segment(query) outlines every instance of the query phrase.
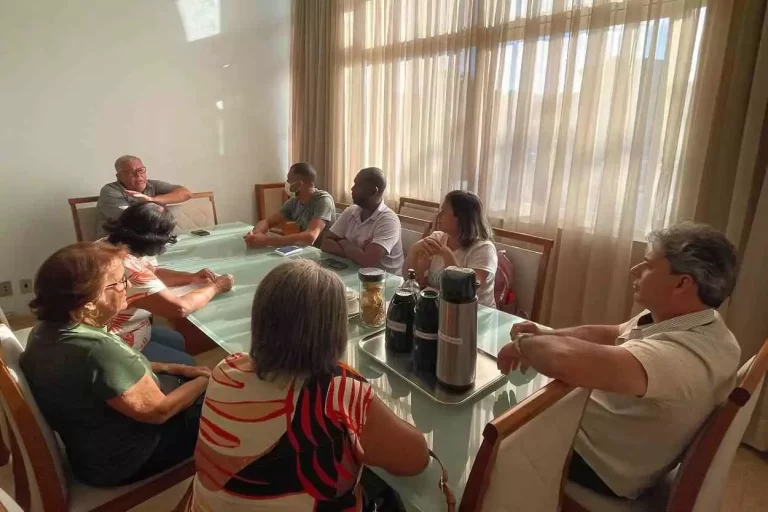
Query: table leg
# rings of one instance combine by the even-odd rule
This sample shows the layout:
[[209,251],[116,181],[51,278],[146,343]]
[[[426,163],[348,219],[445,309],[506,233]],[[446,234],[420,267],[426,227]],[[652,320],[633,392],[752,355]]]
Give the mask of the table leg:
[[191,355],[196,355],[218,347],[210,338],[187,319],[176,319],[171,321],[173,326],[185,339],[185,348],[187,353]]

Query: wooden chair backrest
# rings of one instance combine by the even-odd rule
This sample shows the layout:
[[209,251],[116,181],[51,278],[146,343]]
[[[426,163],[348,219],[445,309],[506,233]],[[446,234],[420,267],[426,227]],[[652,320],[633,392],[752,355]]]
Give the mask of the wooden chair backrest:
[[440,204],[434,202],[405,197],[400,197],[397,213],[410,217],[433,222],[439,210]]
[[342,202],[335,202],[336,211],[339,215],[340,214],[344,211],[351,206],[351,204]]
[[278,212],[283,203],[289,199],[285,191],[285,182],[276,183],[255,184],[255,192],[257,205],[258,221],[263,220]]
[[[54,434],[47,426],[48,432],[47,437],[41,426],[42,416],[35,404],[34,409],[27,400],[34,400],[18,365],[18,356],[21,352],[21,346],[8,346],[19,342],[11,335],[3,331],[0,335],[3,344],[0,365],[0,399],[14,439],[14,457],[21,455],[25,472],[14,471],[14,475],[26,475],[25,482],[15,482],[16,500],[24,510],[62,511],[67,510],[66,483],[64,479],[59,455],[52,453],[52,449],[57,449]],[[6,326],[0,326],[0,330],[5,330]],[[19,462],[13,460],[14,466]]]
[[401,242],[404,255],[408,255],[410,248],[424,236],[426,232],[430,227],[430,222],[426,220],[421,219],[398,214],[401,226]]
[[[507,257],[514,267],[513,287],[518,297],[518,301],[531,320],[539,321],[549,263],[554,240],[523,233],[496,228],[493,229],[497,250],[504,250]],[[507,240],[517,244],[525,245],[527,248],[505,243]]]
[[571,387],[560,381],[555,380],[487,425],[483,432],[483,441],[471,470],[459,508],[460,512],[476,512],[484,510],[498,510],[500,503],[517,505],[508,508],[512,510],[556,510],[562,498],[566,475],[574,440],[591,390]]
[[[85,197],[69,198],[68,201],[71,211],[77,242],[92,241],[96,240],[96,227],[98,216],[97,208],[98,196],[89,196]],[[86,207],[78,208],[78,205],[89,205]]]
[[192,194],[192,198],[185,202],[167,206],[174,218],[177,230],[183,231],[203,228],[212,226],[218,224],[218,220],[213,192],[208,191],[206,192],[196,192]]
[[[704,428],[687,451],[685,458],[678,471],[674,487],[667,505],[667,512],[683,512],[696,511],[702,506],[721,498],[723,486],[728,476],[728,471],[757,401],[768,366],[768,339],[757,354],[739,370],[739,384],[731,392],[726,402],[715,411]],[[716,490],[706,488],[710,486],[719,486]]]

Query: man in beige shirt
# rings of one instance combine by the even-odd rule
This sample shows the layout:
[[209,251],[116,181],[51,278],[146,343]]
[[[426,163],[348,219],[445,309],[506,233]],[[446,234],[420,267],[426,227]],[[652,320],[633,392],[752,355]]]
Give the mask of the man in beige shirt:
[[715,407],[726,399],[733,386],[740,357],[740,346],[716,310],[731,293],[735,284],[737,262],[734,248],[724,235],[705,225],[686,223],[650,233],[644,261],[631,269],[635,301],[647,310],[621,326],[595,325],[545,331],[528,322],[515,325],[512,331],[513,341],[499,352],[499,369],[506,373],[514,368],[531,366],[542,373],[575,386],[593,389],[576,440],[568,478],[598,492],[634,499],[656,483],[678,463],[684,451]]

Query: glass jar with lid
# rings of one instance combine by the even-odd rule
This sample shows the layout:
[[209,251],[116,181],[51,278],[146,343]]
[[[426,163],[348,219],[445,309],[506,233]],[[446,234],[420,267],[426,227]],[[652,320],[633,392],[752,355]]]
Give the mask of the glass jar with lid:
[[368,327],[380,327],[385,323],[386,315],[386,303],[385,292],[386,272],[378,268],[363,268],[358,271],[359,285],[360,317],[363,324]]

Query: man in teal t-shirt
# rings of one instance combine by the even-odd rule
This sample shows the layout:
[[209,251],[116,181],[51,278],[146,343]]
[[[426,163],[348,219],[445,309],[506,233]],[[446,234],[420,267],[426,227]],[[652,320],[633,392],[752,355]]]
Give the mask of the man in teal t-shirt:
[[[245,236],[245,242],[250,247],[281,247],[290,245],[303,246],[313,245],[320,247],[322,231],[331,227],[336,218],[335,203],[330,193],[315,188],[315,183],[317,178],[315,170],[308,163],[297,163],[290,167],[285,186],[286,193],[290,196],[278,212],[266,219],[261,220],[250,233]],[[268,236],[269,229],[288,221],[295,222],[299,227],[300,233],[279,236]]]

